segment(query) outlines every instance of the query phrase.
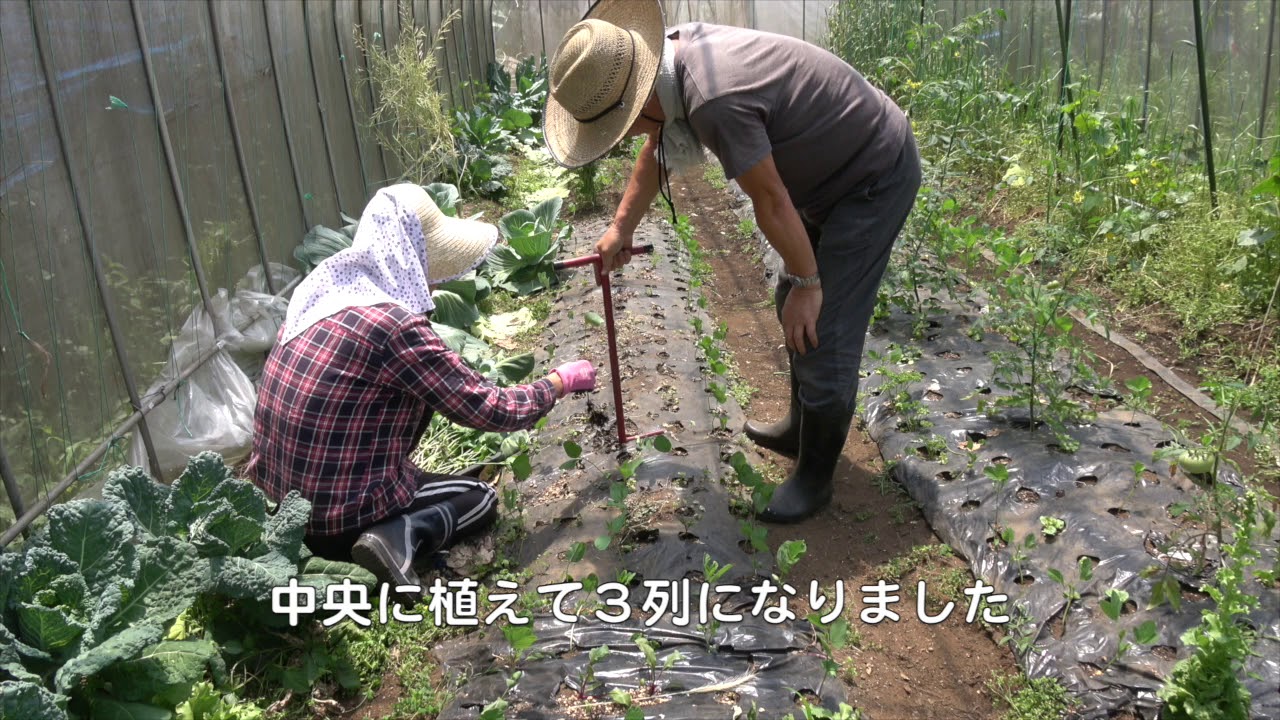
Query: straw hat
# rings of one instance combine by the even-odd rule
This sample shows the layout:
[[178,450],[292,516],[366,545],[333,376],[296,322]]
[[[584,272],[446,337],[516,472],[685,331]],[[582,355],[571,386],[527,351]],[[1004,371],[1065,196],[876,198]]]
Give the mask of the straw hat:
[[640,114],[654,87],[664,40],[664,18],[659,0],[599,0],[588,10],[583,20],[569,29],[556,51],[549,70],[550,90],[544,115],[544,136],[554,159],[567,168],[580,167],[604,155],[618,143]]
[[428,273],[428,282],[434,284],[448,281],[465,274],[480,264],[489,254],[498,239],[498,228],[491,224],[472,220],[448,217],[437,206],[425,189],[415,184],[404,184],[394,187],[396,198],[414,211],[420,221],[425,239]]

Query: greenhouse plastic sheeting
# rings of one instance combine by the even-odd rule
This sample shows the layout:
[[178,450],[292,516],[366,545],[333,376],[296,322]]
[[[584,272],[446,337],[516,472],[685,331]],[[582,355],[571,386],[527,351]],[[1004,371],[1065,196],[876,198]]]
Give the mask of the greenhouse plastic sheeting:
[[[220,453],[229,465],[245,459],[251,448],[256,391],[249,375],[257,375],[286,315],[287,300],[260,291],[266,288],[260,265],[247,274],[232,297],[224,287],[209,302],[210,315],[203,305],[197,305],[173,342],[166,368],[143,396],[144,403],[221,341],[224,347],[189,376],[169,398],[146,415],[163,480],[173,480],[185,469],[188,458],[206,450]],[[135,433],[131,448],[131,464],[148,467],[146,450],[140,433]],[[283,288],[297,273],[289,268],[272,264],[273,281]]]
[[[527,533],[516,552],[519,563],[533,574],[520,590],[595,574],[601,584],[614,581],[619,570],[634,572],[629,599],[634,618],[623,624],[606,624],[588,613],[572,625],[543,618],[536,619],[537,645],[517,667],[526,674],[506,697],[520,718],[567,717],[557,694],[574,685],[591,646],[606,644],[614,651],[598,665],[600,677],[611,687],[635,687],[646,670],[631,637],[639,631],[660,644],[659,657],[676,647],[686,656],[662,680],[664,691],[685,693],[646,708],[646,716],[673,720],[729,717],[734,703],[746,713],[754,700],[767,718],[798,711],[791,690],[813,692],[832,711],[845,699],[845,688],[832,678],[826,681],[808,623],[801,619],[770,625],[746,612],[743,623],[726,623],[718,630],[715,652],[709,652],[695,621],[680,629],[663,620],[647,630],[639,618],[647,580],[687,580],[700,589],[704,555],[733,568],[716,583],[750,587],[757,576],[769,577],[773,559],[744,552],[738,518],[729,513],[729,493],[718,480],[728,474],[724,460],[733,453],[743,415],[731,400],[719,404],[707,389],[708,370],[697,355],[696,317],[709,335],[714,323],[697,308],[688,278],[688,256],[661,226],[646,221],[636,233],[636,244],[654,243],[656,253],[637,257],[613,281],[626,423],[630,435],[663,429],[675,447],[667,455],[650,449],[635,474],[635,491],[627,498],[631,529],[603,553],[592,545],[616,510],[606,505],[620,462],[638,450],[633,442],[622,453],[617,446],[605,330],[587,319],[587,312],[603,314],[602,296],[589,268],[567,273],[542,337],[547,344],[540,358],[548,366],[586,356],[600,369],[594,393],[558,402],[540,435],[531,476],[518,485]],[[441,718],[476,718],[482,706],[503,694],[511,667],[493,656],[507,654],[497,629],[484,636],[447,644],[437,651],[448,671],[468,680]],[[561,257],[589,254],[604,225],[582,224]],[[581,466],[566,468],[565,439],[582,446]],[[588,547],[584,559],[570,563],[569,550],[578,541]],[[563,606],[596,599],[576,591]],[[615,551],[619,541],[629,548],[623,555]],[[601,717],[622,716],[616,707]],[[738,597],[719,599],[727,608]]]
[[[864,380],[865,421],[884,458],[899,460],[893,470],[941,539],[970,561],[975,576],[992,585],[1026,616],[1026,625],[1008,630],[1027,633],[1035,642],[1020,659],[1030,677],[1054,676],[1084,703],[1083,717],[1100,718],[1120,709],[1136,710],[1142,717],[1155,717],[1160,704],[1156,694],[1177,661],[1190,652],[1178,640],[1213,604],[1199,588],[1210,581],[1219,559],[1214,544],[1209,545],[1210,568],[1198,575],[1186,559],[1189,553],[1167,542],[1187,534],[1169,509],[1191,500],[1196,489],[1188,476],[1154,455],[1174,440],[1156,419],[1126,410],[1101,414],[1092,424],[1070,430],[1081,447],[1076,453],[1063,453],[1051,431],[1026,429],[1025,409],[1019,429],[1016,412],[994,421],[978,410],[979,399],[991,400],[1000,390],[990,386],[993,368],[989,353],[1014,349],[1003,337],[987,334],[977,341],[969,336],[971,319],[982,310],[980,303],[944,301],[922,341],[911,339],[911,317],[896,313],[869,335],[866,350],[884,355],[892,344],[918,347],[923,354],[910,365],[898,369],[922,372],[924,379],[909,386],[911,397],[928,408],[929,429],[906,433],[889,406],[889,394],[878,394],[886,378],[877,372]],[[1253,580],[1244,589],[1261,602],[1248,619],[1259,634],[1245,671],[1260,678],[1242,678],[1253,697],[1254,718],[1280,718],[1280,593]],[[1180,611],[1165,605],[1147,610],[1156,578],[1143,578],[1143,570],[1169,562],[1184,592]],[[1132,632],[1146,620],[1153,620],[1160,634],[1152,646],[1135,646],[1114,663],[1120,629]],[[1097,602],[1111,587],[1127,591],[1134,604],[1115,623],[1102,613]],[[1013,528],[1016,543],[1033,534],[1039,541],[1016,563],[1009,548],[997,548],[994,526]],[[1063,626],[1064,588],[1050,579],[1048,570],[1056,569],[1081,591]],[[1000,491],[982,472],[989,462],[1006,465],[1010,480]],[[947,440],[946,457],[930,462],[922,447],[932,434]],[[1039,517],[1048,515],[1065,521],[1065,530],[1049,542],[1041,532]],[[1276,566],[1276,538],[1263,538],[1261,568]],[[1097,562],[1091,581],[1079,581],[1078,559],[1087,556]],[[1238,478],[1224,471],[1218,481],[1238,485]],[[1136,461],[1147,469],[1135,478]],[[875,363],[865,362],[864,371],[874,370]]]

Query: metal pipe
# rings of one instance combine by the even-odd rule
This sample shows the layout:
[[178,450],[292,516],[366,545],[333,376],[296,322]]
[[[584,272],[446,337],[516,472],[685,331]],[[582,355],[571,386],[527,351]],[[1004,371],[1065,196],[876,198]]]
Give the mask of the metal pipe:
[[[72,485],[108,452],[113,444],[124,437],[136,426],[145,433],[145,416],[164,402],[176,388],[224,347],[224,341],[219,340],[170,381],[164,384],[154,393],[148,395],[146,404],[138,404],[134,413],[117,427],[108,438],[104,441],[69,474],[62,479],[43,499],[16,520],[14,524],[0,538],[0,547],[4,547],[54,503],[56,499]],[[298,286],[304,277],[300,275],[277,292],[274,297],[282,297]],[[153,474],[157,476],[161,474],[156,460],[152,458]],[[236,329],[242,331],[252,324],[253,318],[247,318],[246,324]]]
[[1211,207],[1217,209],[1217,189],[1212,140],[1211,122],[1209,104],[1202,17],[1200,0],[1193,0],[1192,4],[1195,36],[1196,40],[1196,51],[1203,137],[1205,145],[1206,166],[1209,182]]
[[171,140],[150,52],[140,7],[138,0],[129,0],[150,95],[157,120],[157,124],[170,181],[177,205],[191,262],[192,269],[203,304],[212,319],[213,315],[208,286],[193,229],[189,211],[179,175],[178,165]]
[[211,28],[211,38],[218,64],[224,99],[236,159],[255,237],[259,256],[263,267],[267,290],[271,295],[275,293],[274,281],[271,276],[269,258],[266,248],[259,215],[243,147],[235,103],[230,85],[230,78],[221,41],[221,34],[214,7],[213,0],[207,0],[206,4]]
[[4,547],[55,503],[53,502],[59,497],[109,451],[113,444],[123,438],[135,426],[145,422],[145,415],[165,400],[168,394],[193,373],[209,359],[223,348],[223,341],[218,341],[179,376],[152,395],[148,405],[137,410],[127,419],[92,453],[84,460],[67,476],[17,520],[0,538],[0,547]]
[[[316,94],[316,109],[319,114],[322,134],[336,201],[341,210],[343,206],[340,186],[338,180],[336,163],[334,159],[328,119],[324,100],[321,95],[321,91],[310,35],[311,26],[309,20],[308,3],[302,3],[303,21],[302,27],[313,84],[313,88]],[[352,212],[360,213],[358,209]]]
[[[57,87],[57,74],[53,72],[53,65],[47,40],[37,19],[34,0],[27,1],[42,71],[53,114],[56,133],[58,137],[64,168],[67,174],[78,221],[82,229],[82,241],[89,257],[95,282],[114,350],[131,404],[136,409],[141,407],[141,401],[116,314],[95,240],[88,221],[77,178],[68,153],[67,126]],[[159,473],[160,467],[148,426],[144,423],[139,427],[153,472]]]
[[[22,497],[20,487],[17,482],[16,476],[4,448],[3,442],[0,440],[0,479],[2,479],[5,491],[16,518],[25,513],[25,504]],[[27,535],[24,528],[24,535]]]
[[268,8],[269,3],[262,3],[265,32],[272,67],[271,69],[277,93],[277,97],[280,108],[288,155],[302,214],[303,225],[302,229],[304,233],[312,226],[305,194],[302,187],[293,137],[281,81],[280,65],[277,61],[271,30],[270,15]]

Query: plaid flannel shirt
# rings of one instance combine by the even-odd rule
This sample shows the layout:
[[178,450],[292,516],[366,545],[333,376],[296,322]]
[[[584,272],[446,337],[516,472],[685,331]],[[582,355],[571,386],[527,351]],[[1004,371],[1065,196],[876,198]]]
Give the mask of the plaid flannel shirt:
[[435,410],[460,425],[492,431],[511,431],[529,427],[555,404],[555,391],[549,379],[511,388],[499,388],[463,363],[431,328],[427,318],[391,304],[346,309],[308,328],[289,342],[273,348],[264,370],[255,411],[255,441],[247,473],[276,502],[295,489],[313,504],[308,532],[313,535],[335,535],[364,528],[410,505],[418,485],[417,468],[409,458]]

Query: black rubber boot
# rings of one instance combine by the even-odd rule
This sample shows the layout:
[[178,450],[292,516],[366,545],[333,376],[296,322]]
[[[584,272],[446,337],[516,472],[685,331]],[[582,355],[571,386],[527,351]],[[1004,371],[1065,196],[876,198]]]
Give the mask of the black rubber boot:
[[800,407],[798,393],[798,383],[793,369],[790,374],[790,403],[788,413],[783,419],[771,424],[763,424],[748,420],[744,426],[744,432],[756,445],[793,459],[798,456],[800,443]]
[[834,470],[841,455],[852,419],[852,412],[818,412],[803,408],[800,413],[799,454],[796,466],[787,480],[776,488],[768,507],[759,516],[762,521],[773,523],[792,523],[808,518],[826,506],[832,498]]
[[449,541],[451,523],[443,506],[432,506],[422,510],[397,516],[373,526],[361,534],[351,551],[353,561],[373,573],[381,582],[393,585],[422,585],[413,567],[414,557],[420,554],[427,555],[436,552]]

